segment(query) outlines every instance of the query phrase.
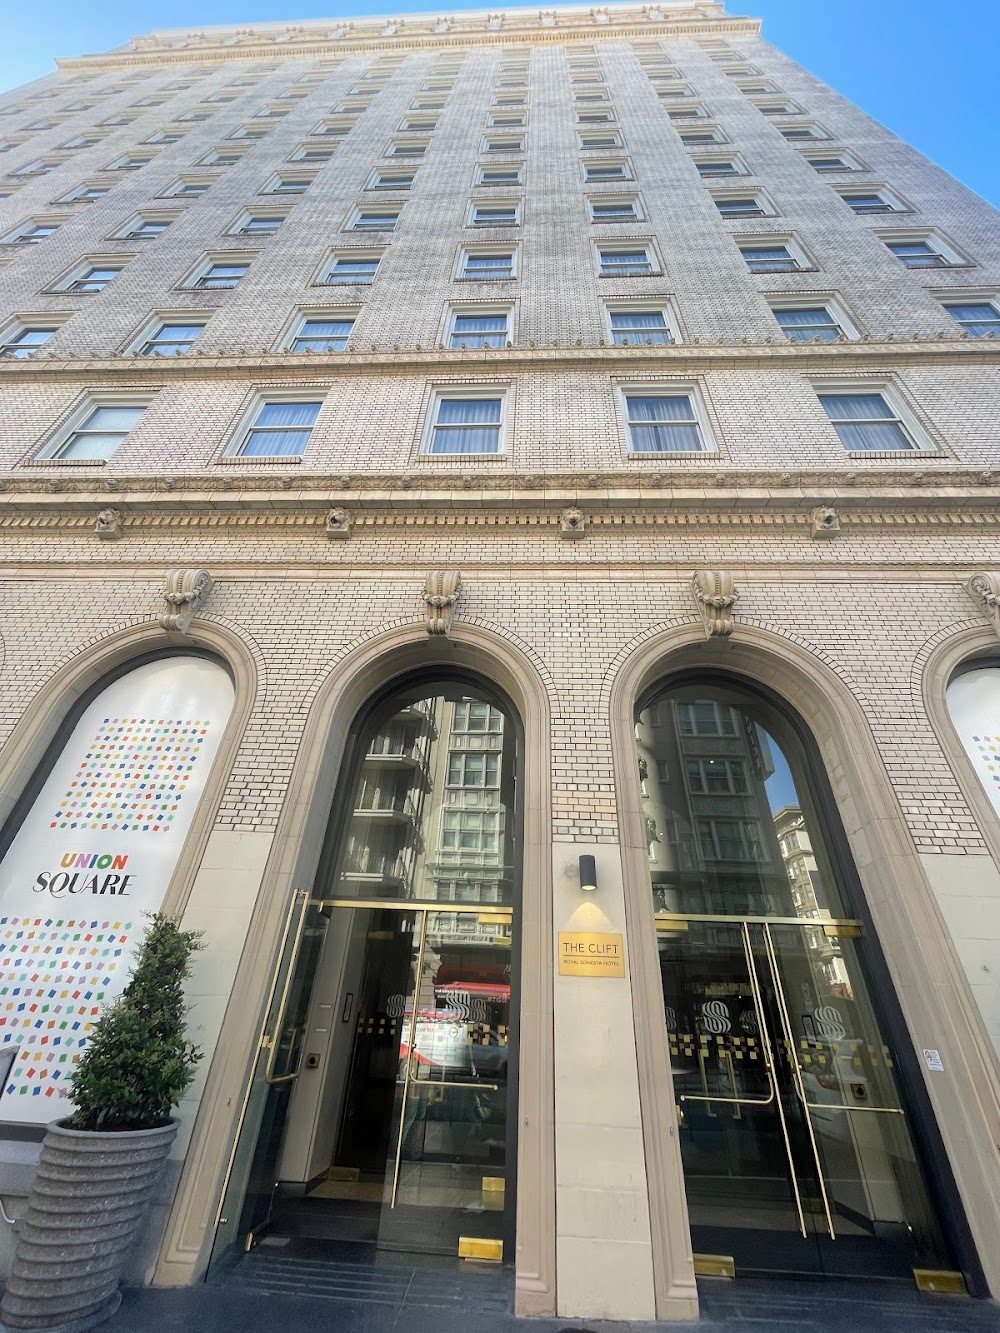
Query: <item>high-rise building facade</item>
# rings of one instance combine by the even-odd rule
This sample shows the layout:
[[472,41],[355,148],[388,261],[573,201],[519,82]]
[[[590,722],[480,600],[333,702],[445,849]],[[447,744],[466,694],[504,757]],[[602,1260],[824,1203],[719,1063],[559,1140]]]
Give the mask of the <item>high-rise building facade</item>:
[[0,1042],[18,1049],[0,1099],[0,1197],[23,1209],[44,1124],[65,1112],[65,1079],[95,1014],[121,989],[146,910],[164,909],[205,934],[190,987],[192,1035],[204,1052],[160,1199],[136,1252],[133,1277],[170,1286],[282,1260],[301,1244],[501,1259],[514,1271],[518,1311],[598,1318],[693,1318],[698,1272],[875,1277],[1000,1295],[1000,571],[1000,219],[997,212],[762,39],[759,22],[702,2],[619,5],[152,33],[111,52],[59,61],[58,72],[0,99],[0,507],[2,544]]

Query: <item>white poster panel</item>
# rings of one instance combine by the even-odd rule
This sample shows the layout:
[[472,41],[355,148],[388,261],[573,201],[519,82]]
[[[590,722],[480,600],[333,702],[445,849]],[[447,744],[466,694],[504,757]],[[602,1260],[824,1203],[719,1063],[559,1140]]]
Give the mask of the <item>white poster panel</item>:
[[156,911],[162,903],[232,707],[233,685],[222,666],[194,655],[176,655],[145,664],[116,680],[86,708],[0,865],[0,1047],[16,1043],[19,1051],[0,1095],[0,1121],[46,1123],[69,1113],[65,1083],[97,1015],[127,984],[135,951],[147,925],[144,914]]
[[1000,815],[1000,668],[986,667],[964,672],[949,685],[947,692],[947,704],[952,721],[985,791],[996,811]]

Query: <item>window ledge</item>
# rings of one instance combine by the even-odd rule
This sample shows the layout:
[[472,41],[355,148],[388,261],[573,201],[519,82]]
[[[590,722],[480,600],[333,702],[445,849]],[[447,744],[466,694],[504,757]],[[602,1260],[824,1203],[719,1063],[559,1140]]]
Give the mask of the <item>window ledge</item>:
[[666,460],[678,460],[687,461],[701,459],[716,460],[720,457],[715,451],[709,450],[687,451],[643,451],[629,450],[627,456],[630,461],[645,460],[660,462]]
[[459,464],[468,461],[483,462],[507,462],[507,455],[503,452],[495,453],[422,453],[417,456],[417,462],[435,463],[449,460]]
[[865,459],[873,459],[881,461],[897,461],[901,459],[912,459],[917,462],[930,458],[948,458],[946,451],[940,448],[915,448],[908,450],[903,449],[878,451],[872,450],[863,450],[845,451],[845,457],[852,461],[859,461]]
[[92,459],[80,458],[61,458],[56,456],[45,458],[38,457],[27,460],[21,465],[27,467],[48,467],[55,466],[72,468],[93,467],[104,467],[109,460],[96,458]]

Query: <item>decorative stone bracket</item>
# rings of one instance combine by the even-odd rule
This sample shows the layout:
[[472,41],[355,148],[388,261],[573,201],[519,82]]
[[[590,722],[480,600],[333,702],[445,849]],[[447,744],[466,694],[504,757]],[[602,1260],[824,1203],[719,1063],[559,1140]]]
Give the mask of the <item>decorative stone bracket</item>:
[[123,522],[121,512],[114,508],[107,508],[102,510],[97,514],[94,525],[94,530],[97,537],[103,540],[119,540],[123,534]]
[[159,623],[164,630],[187,634],[193,620],[201,611],[214,584],[211,574],[205,569],[184,569],[169,571],[165,578],[163,597],[171,611],[160,618]]
[[436,570],[429,572],[426,578],[423,591],[425,605],[426,627],[428,635],[448,635],[450,630],[461,585],[461,572]]
[[733,607],[739,596],[732,574],[725,571],[711,570],[699,570],[694,574],[691,587],[695,603],[702,617],[706,638],[718,636],[727,637],[733,633]]
[[840,535],[841,527],[839,516],[833,508],[826,506],[819,506],[811,511],[811,535],[814,540],[830,539]]
[[577,508],[566,508],[561,515],[560,524],[561,536],[565,539],[579,539],[585,537],[586,521],[584,514]]
[[335,507],[328,511],[325,528],[327,537],[331,539],[348,539],[351,534],[351,517],[349,511],[343,508]]
[[965,590],[976,603],[978,608],[985,611],[991,621],[996,634],[1000,637],[1000,572],[978,571],[964,585]]

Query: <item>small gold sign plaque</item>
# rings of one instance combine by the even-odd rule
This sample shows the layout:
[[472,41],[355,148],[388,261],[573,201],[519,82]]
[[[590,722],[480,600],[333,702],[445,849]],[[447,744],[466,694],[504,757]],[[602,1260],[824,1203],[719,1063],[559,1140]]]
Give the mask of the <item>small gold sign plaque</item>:
[[623,935],[615,933],[587,933],[559,932],[559,975],[595,977],[624,977]]

